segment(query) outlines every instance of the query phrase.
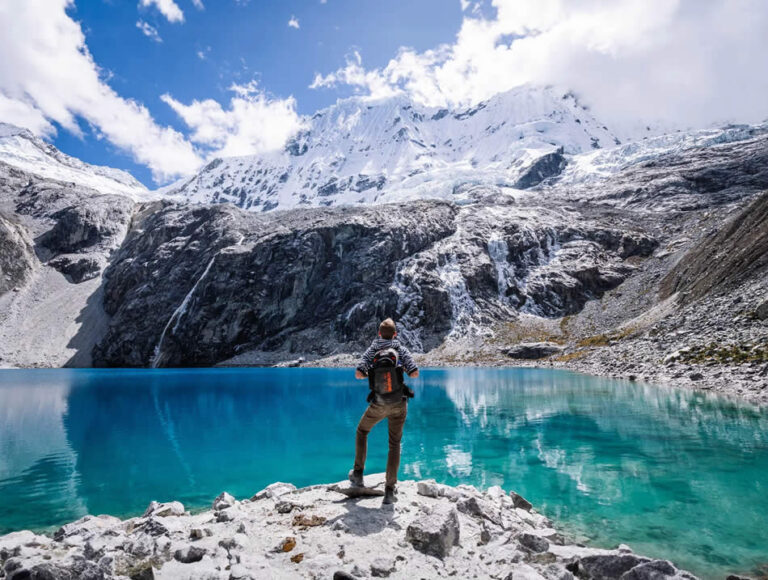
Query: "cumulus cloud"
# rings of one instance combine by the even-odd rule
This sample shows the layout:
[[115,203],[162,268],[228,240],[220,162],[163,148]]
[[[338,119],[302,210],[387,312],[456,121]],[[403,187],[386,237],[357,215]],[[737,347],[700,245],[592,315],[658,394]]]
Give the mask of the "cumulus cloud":
[[157,10],[171,22],[175,23],[184,21],[184,13],[174,0],[140,0],[139,5],[142,7],[146,7],[155,6]]
[[366,70],[362,64],[362,58],[359,51],[355,51],[346,57],[346,66],[326,75],[317,74],[309,88],[316,89],[333,87],[341,84],[353,87],[356,93],[365,95],[375,99],[389,97],[402,91],[398,84],[388,80],[386,72],[379,70]]
[[190,139],[204,150],[208,157],[247,155],[277,150],[283,147],[287,139],[298,131],[302,126],[302,122],[296,111],[296,104],[294,98],[282,99],[270,99],[253,81],[245,85],[234,84],[228,89],[234,93],[227,110],[217,101],[210,99],[200,101],[196,100],[186,105],[167,94],[161,97],[181,118],[192,131]]
[[[421,53],[404,47],[384,68],[366,70],[358,53],[351,56],[340,70],[315,77],[312,88],[349,84],[358,92],[376,97],[403,91],[422,103],[438,106],[470,104],[523,84],[551,84],[576,91],[602,117],[619,125],[638,120],[659,120],[679,125],[698,126],[726,120],[759,121],[768,117],[768,34],[768,2],[755,0],[492,0],[495,16],[486,19],[473,10],[465,16],[455,41]],[[466,11],[470,3],[462,2],[462,8]]]
[[298,19],[294,16],[291,16],[290,20],[288,22],[288,26],[297,29],[301,28],[300,27]]
[[193,4],[198,10],[202,10],[204,9],[204,5],[202,0],[192,0]]
[[145,21],[141,20],[136,22],[137,28],[146,36],[156,42],[161,43],[162,39],[159,34],[156,28],[151,25]]
[[81,27],[66,14],[72,0],[6,0],[0,4],[0,53],[6,56],[0,60],[0,120],[24,126],[42,135],[54,135],[54,122],[77,135],[81,132],[79,121],[83,120],[90,125],[98,137],[107,140],[150,169],[157,180],[164,181],[179,175],[192,173],[202,163],[202,159],[184,136],[171,128],[159,126],[144,105],[131,100],[122,98],[107,84],[87,48]]

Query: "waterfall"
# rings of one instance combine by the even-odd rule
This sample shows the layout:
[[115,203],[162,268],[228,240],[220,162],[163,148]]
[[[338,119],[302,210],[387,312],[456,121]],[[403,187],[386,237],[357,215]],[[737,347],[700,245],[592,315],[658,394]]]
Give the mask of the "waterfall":
[[154,350],[151,364],[151,368],[157,368],[162,360],[162,345],[166,335],[174,320],[176,321],[171,331],[173,335],[176,333],[181,319],[186,312],[191,299],[200,283],[208,274],[217,256],[225,251],[242,245],[246,235],[240,234],[239,238],[235,244],[226,247],[218,251],[209,262],[205,269],[181,303],[175,310],[164,327],[159,340]]
[[437,273],[442,283],[443,288],[448,292],[452,311],[452,326],[449,337],[457,337],[478,330],[473,320],[477,307],[468,290],[462,273],[455,256],[451,256],[445,264],[437,269]]
[[162,359],[162,346],[166,335],[174,320],[177,320],[171,332],[175,334],[179,321],[186,311],[189,303],[197,288],[200,283],[208,274],[218,254],[216,254],[209,262],[207,266],[201,275],[187,294],[181,303],[175,310],[164,327],[157,345],[154,350],[153,357],[151,364],[151,368],[157,368]]
[[151,364],[151,368],[157,368],[162,360],[162,345],[166,335],[175,319],[176,322],[171,330],[172,334],[176,334],[181,319],[186,312],[191,299],[200,283],[208,274],[217,256],[225,251],[242,245],[246,235],[240,234],[239,238],[235,244],[226,247],[218,251],[212,258],[201,275],[187,294],[181,303],[175,310],[164,327],[159,340],[154,350]]
[[508,263],[509,249],[507,243],[499,233],[494,233],[489,239],[487,244],[488,254],[496,269],[498,286],[499,300],[504,304],[508,302],[506,295],[507,290],[514,283],[514,268]]

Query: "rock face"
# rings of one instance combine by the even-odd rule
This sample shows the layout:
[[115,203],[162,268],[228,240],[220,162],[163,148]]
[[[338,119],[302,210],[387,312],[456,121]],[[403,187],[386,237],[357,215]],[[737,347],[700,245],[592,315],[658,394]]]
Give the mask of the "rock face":
[[649,255],[657,243],[644,233],[612,228],[597,221],[575,226],[560,211],[520,209],[506,196],[487,191],[481,201],[466,207],[432,200],[354,209],[304,210],[259,216],[225,206],[196,208],[170,206],[154,211],[147,207],[144,219],[138,219],[106,274],[105,308],[112,318],[109,332],[94,352],[96,364],[108,366],[188,365],[217,363],[244,351],[295,350],[323,355],[339,345],[359,349],[375,332],[377,321],[389,315],[398,319],[404,328],[403,338],[418,350],[430,350],[452,334],[459,334],[515,316],[519,309],[551,317],[579,311],[585,303],[619,284],[636,269],[627,260]]
[[120,205],[114,203],[115,199],[110,199],[101,204],[88,207],[72,206],[63,209],[50,216],[55,220],[55,225],[40,240],[41,244],[55,253],[72,253],[104,242],[117,235],[124,220]]
[[688,252],[679,263],[661,282],[661,293],[665,298],[676,292],[683,294],[686,303],[701,298],[712,291],[733,289],[751,278],[768,277],[768,192],[766,192],[709,236],[705,241]]
[[528,189],[537,185],[546,180],[560,175],[567,165],[567,160],[563,154],[563,149],[543,155],[534,161],[528,169],[520,176],[514,186],[520,189]]
[[33,243],[26,231],[20,224],[16,223],[0,213],[0,295],[24,285],[31,277],[38,264],[34,251]]
[[[382,507],[381,498],[348,499],[337,491],[344,483],[296,489],[280,482],[254,495],[260,499],[238,500],[224,493],[216,499],[216,510],[189,515],[178,502],[150,505],[144,515],[123,521],[109,516],[87,517],[62,527],[52,538],[26,531],[0,536],[0,571],[8,580],[62,578],[114,579],[175,578],[243,579],[282,578],[545,578],[610,580],[694,580],[694,576],[676,569],[672,563],[634,555],[629,549],[605,550],[568,544],[541,514],[516,508],[512,496],[495,487],[483,492],[466,485],[455,488],[435,483],[406,481],[398,484],[399,503]],[[276,507],[287,498],[296,506],[293,513],[283,513]],[[384,474],[368,475],[369,483],[383,484]],[[473,505],[478,509],[456,509],[460,504]],[[286,492],[270,498],[268,490]],[[224,520],[218,516],[225,511],[230,516]]]
[[[2,161],[8,158],[7,141],[0,130],[0,364],[27,367],[90,366],[93,346],[106,327],[106,316],[102,307],[101,275],[113,252],[122,242],[133,213],[134,201],[123,195],[101,193],[77,183],[56,181],[18,168]],[[91,167],[64,156],[25,133],[16,137],[25,142],[32,139],[35,150],[39,149],[43,159],[53,159],[50,173],[84,177],[84,181],[105,185],[106,189],[123,191],[130,186],[129,175],[115,172],[114,176],[124,181],[114,181],[109,170]],[[12,159],[27,167],[36,160],[26,148],[20,157]]]

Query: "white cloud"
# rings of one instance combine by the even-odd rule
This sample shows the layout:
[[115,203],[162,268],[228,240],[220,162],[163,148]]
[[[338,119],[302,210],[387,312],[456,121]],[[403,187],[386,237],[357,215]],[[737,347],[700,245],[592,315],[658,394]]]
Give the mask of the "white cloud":
[[39,134],[51,136],[54,132],[53,121],[74,134],[80,134],[79,119],[85,120],[99,137],[107,140],[149,168],[157,180],[164,181],[177,176],[194,172],[202,162],[202,158],[184,136],[171,128],[158,126],[145,106],[132,100],[120,97],[105,81],[87,48],[81,27],[67,15],[66,9],[72,5],[72,0],[4,0],[0,5],[0,53],[6,56],[0,60],[0,120],[27,127]]
[[20,99],[12,99],[7,97],[0,91],[0,121],[4,121],[9,122],[18,126],[27,128],[38,135],[47,136],[51,136],[55,135],[55,128],[43,114],[32,104]]
[[207,60],[208,56],[209,55],[211,51],[211,47],[209,46],[204,47],[206,48],[200,49],[196,52],[197,57],[201,60]]
[[294,16],[291,16],[290,20],[288,22],[288,26],[297,29],[301,28],[300,27],[298,19]]
[[364,70],[359,54],[347,59],[345,67],[326,75],[317,75],[311,86],[315,88],[346,84],[375,97],[402,90],[428,105],[466,105],[523,84],[552,84],[575,90],[601,116],[620,125],[637,119],[657,119],[682,125],[702,125],[722,120],[758,121],[768,117],[768,34],[768,1],[755,0],[616,0],[609,2],[592,0],[493,0],[495,18],[466,15],[455,41],[421,53],[404,47],[383,69]]
[[199,10],[203,10],[204,8],[204,4],[202,0],[192,0],[194,6]]
[[346,57],[346,66],[334,72],[327,75],[316,74],[310,88],[314,89],[331,87],[342,84],[354,87],[356,92],[362,92],[374,99],[389,97],[402,91],[397,85],[389,81],[380,70],[366,71],[362,65],[362,59],[359,51],[355,51]]
[[[184,22],[184,13],[174,0],[140,0],[139,5],[142,7],[149,7],[154,5],[160,13],[167,18],[169,22]],[[194,3],[197,7],[197,2]]]
[[145,21],[140,20],[136,22],[137,28],[142,31],[143,34],[158,43],[162,42],[162,39],[159,34],[156,28],[151,25]]
[[247,155],[277,150],[283,147],[287,139],[302,127],[302,122],[295,109],[296,105],[294,98],[282,99],[272,99],[259,89],[254,81],[246,85],[233,84],[229,89],[236,95],[230,100],[229,109],[225,110],[219,102],[211,99],[200,101],[195,100],[187,106],[166,94],[161,97],[182,119],[192,131],[190,139],[204,149],[209,157]]

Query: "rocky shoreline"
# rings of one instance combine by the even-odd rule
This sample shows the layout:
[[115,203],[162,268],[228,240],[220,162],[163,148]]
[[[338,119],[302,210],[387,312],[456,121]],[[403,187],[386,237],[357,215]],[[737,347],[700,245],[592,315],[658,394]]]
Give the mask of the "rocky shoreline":
[[[762,406],[768,406],[768,364],[735,366],[696,364],[674,361],[663,364],[636,359],[617,364],[618,349],[606,349],[590,348],[583,354],[583,358],[568,360],[553,358],[534,360],[512,359],[502,354],[494,356],[483,355],[473,360],[469,358],[458,361],[426,355],[416,355],[416,360],[421,367],[492,367],[560,369],[597,376],[649,383],[669,387],[697,390],[708,393],[712,393]],[[353,355],[338,355],[331,357],[312,359],[308,357],[269,363],[262,366],[291,367],[354,367],[357,361]]]
[[50,537],[23,531],[0,536],[0,577],[6,580],[81,579],[226,579],[303,578],[345,580],[375,577],[404,578],[490,578],[502,580],[555,580],[592,579],[655,580],[696,578],[665,560],[656,560],[637,555],[624,544],[610,551],[577,544],[562,535],[520,495],[495,487],[482,491],[467,485],[452,487],[429,481],[402,481],[398,487],[398,502],[392,506],[382,506],[383,474],[367,476],[366,483],[373,488],[360,498],[347,482],[298,488],[284,482],[272,484],[249,499],[237,500],[225,492],[218,496],[209,510],[190,514],[180,502],[151,503],[142,516],[123,520],[108,515],[88,516],[62,527]]

